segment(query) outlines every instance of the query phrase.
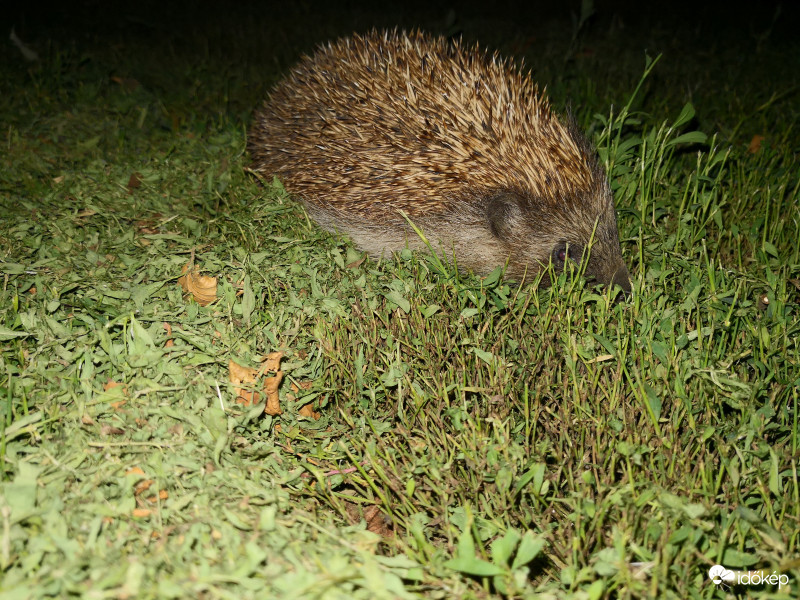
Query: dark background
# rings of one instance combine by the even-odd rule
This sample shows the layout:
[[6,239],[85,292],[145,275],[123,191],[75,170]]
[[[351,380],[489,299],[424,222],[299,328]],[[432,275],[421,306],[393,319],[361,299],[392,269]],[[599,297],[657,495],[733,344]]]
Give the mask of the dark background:
[[644,70],[645,56],[663,55],[640,99],[640,108],[657,120],[676,115],[687,100],[696,104],[698,125],[733,142],[747,143],[748,136],[795,122],[799,102],[800,43],[798,2],[644,2],[637,0],[598,0],[588,21],[578,29],[580,1],[522,2],[493,1],[459,3],[427,1],[384,3],[291,1],[281,2],[110,2],[103,0],[86,0],[55,5],[36,3],[10,5],[1,12],[4,62],[18,69],[30,68],[7,38],[11,28],[47,62],[65,51],[82,56],[85,66],[107,71],[110,76],[134,78],[152,90],[168,92],[171,86],[207,84],[216,87],[220,70],[231,74],[230,89],[225,91],[227,111],[244,121],[273,84],[299,56],[325,40],[374,27],[419,28],[476,42],[525,63],[559,106],[570,104],[581,122],[627,100]]

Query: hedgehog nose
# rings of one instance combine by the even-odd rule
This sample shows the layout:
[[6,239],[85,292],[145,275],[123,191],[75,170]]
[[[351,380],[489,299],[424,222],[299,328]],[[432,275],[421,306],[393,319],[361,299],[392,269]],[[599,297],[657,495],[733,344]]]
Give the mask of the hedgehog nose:
[[610,282],[611,286],[617,285],[621,288],[621,292],[616,295],[615,302],[619,302],[630,297],[631,293],[631,285],[629,272],[624,266],[620,266],[613,275]]

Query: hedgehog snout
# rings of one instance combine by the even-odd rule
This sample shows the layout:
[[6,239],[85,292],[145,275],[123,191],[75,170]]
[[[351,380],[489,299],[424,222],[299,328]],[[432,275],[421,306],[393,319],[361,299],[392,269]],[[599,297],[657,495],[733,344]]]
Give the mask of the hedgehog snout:
[[593,284],[613,287],[619,285],[622,293],[615,298],[619,300],[630,295],[631,289],[630,275],[616,247],[618,243],[615,238],[613,244],[590,244],[591,252],[587,255],[586,246],[582,244],[559,241],[553,248],[550,259],[556,272],[561,272],[570,260],[579,265],[588,260],[583,270],[585,278]]
[[631,283],[629,273],[620,256],[616,261],[613,257],[598,257],[591,258],[586,270],[586,278],[593,283],[610,287],[619,286],[621,293],[615,294],[615,301],[619,301],[630,296],[631,290]]
[[610,283],[612,286],[617,285],[621,288],[622,294],[615,299],[620,300],[623,296],[626,298],[630,296],[631,292],[631,284],[630,275],[627,269],[624,265],[620,265],[612,276]]

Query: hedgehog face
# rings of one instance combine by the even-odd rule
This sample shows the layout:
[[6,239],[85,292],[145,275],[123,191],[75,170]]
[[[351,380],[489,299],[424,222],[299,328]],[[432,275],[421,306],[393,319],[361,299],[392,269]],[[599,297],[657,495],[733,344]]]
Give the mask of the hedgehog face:
[[630,275],[622,259],[615,212],[609,194],[609,201],[607,210],[596,218],[597,225],[593,236],[587,236],[587,242],[592,242],[583,248],[582,260],[586,260],[586,255],[588,252],[588,260],[585,266],[585,277],[590,281],[597,283],[611,285],[618,285],[627,296],[631,290]]
[[[513,192],[503,191],[488,200],[486,214],[489,230],[508,257],[507,275],[520,280],[526,274],[528,278],[551,265],[556,272],[561,272],[570,261],[582,266],[587,280],[598,284],[619,285],[626,294],[630,292],[629,274],[622,260],[614,210],[610,195],[599,204],[605,209],[598,215],[585,215],[585,207],[598,206],[597,202],[561,202],[556,205]],[[551,284],[546,273],[542,280],[542,287]]]

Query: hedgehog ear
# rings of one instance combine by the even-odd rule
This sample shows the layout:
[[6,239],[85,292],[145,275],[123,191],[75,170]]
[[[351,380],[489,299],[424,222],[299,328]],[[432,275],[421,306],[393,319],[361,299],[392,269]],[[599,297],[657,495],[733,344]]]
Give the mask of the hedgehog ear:
[[487,219],[491,233],[496,237],[502,239],[512,237],[515,229],[516,229],[523,211],[520,206],[520,198],[515,194],[508,192],[503,192],[489,199],[487,209]]

